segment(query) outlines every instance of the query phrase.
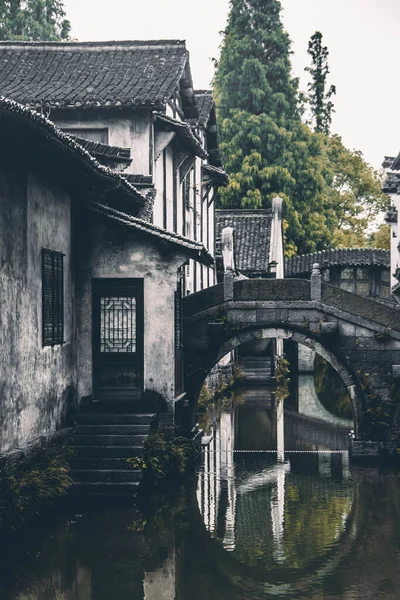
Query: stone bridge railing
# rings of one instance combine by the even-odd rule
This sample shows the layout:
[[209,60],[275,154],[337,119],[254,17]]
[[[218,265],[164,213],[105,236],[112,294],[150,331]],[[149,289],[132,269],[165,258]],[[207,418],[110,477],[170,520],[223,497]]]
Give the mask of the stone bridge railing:
[[315,301],[332,308],[337,309],[384,327],[396,331],[400,331],[400,309],[383,304],[369,298],[365,298],[331,285],[322,283],[319,289],[319,295],[313,294],[312,284],[309,280],[299,279],[251,279],[232,282],[231,290],[227,293],[226,286],[222,283],[185,297],[183,305],[185,318],[189,318],[206,310],[222,305],[226,302],[277,302],[282,303]]

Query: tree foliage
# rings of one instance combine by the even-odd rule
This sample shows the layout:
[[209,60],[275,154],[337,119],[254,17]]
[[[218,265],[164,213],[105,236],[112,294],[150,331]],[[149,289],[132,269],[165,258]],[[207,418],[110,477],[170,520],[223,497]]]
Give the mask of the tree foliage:
[[388,197],[382,192],[380,179],[378,173],[372,169],[370,165],[366,163],[361,152],[347,149],[338,135],[333,135],[325,138],[327,162],[326,181],[326,193],[329,204],[331,205],[336,217],[336,224],[333,236],[333,245],[339,247],[364,246],[369,245],[369,238],[368,229],[382,211],[386,210],[388,205]]
[[0,40],[26,40],[31,41],[42,40],[47,41],[68,40],[71,28],[70,22],[65,17],[64,6],[62,0],[0,0]]
[[298,99],[298,82],[290,76],[290,41],[280,22],[280,4],[278,0],[232,0],[230,14],[214,79],[214,88],[218,112],[220,140],[226,168],[230,176],[230,183],[221,194],[221,205],[234,208],[243,207],[255,208],[270,207],[273,196],[280,195],[285,202],[287,248],[293,253],[297,250],[301,252],[313,251],[322,248],[330,238],[333,225],[324,209],[323,143],[301,122]]
[[389,224],[384,223],[380,225],[376,231],[371,234],[368,241],[368,245],[373,248],[381,248],[386,250],[390,250],[391,229]]
[[312,79],[308,86],[308,100],[311,110],[314,122],[314,131],[329,134],[334,108],[331,99],[336,92],[335,86],[331,85],[328,91],[326,91],[327,81],[327,77],[329,73],[328,58],[329,53],[327,47],[322,45],[322,34],[317,31],[311,38],[308,45],[308,52],[311,57],[312,63],[312,67],[306,67],[305,70],[310,73]]
[[384,205],[378,177],[363,160],[361,153],[346,150],[339,137],[313,131],[302,122],[297,80],[291,76],[290,55],[290,41],[280,21],[281,6],[279,0],[231,0],[228,24],[225,30],[214,78],[214,91],[217,107],[220,144],[226,169],[230,176],[230,183],[220,194],[220,205],[229,208],[270,208],[273,197],[280,196],[284,201],[284,219],[287,255],[310,252],[337,245],[347,245],[351,240],[350,232],[354,231],[357,239],[363,237],[362,246],[366,243],[364,230],[367,220]]

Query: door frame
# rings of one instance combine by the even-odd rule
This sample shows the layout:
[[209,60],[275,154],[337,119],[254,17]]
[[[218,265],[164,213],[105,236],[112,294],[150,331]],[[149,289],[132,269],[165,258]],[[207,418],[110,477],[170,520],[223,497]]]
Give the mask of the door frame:
[[107,353],[107,358],[110,363],[115,363],[127,361],[127,355],[135,356],[134,360],[138,370],[139,378],[139,395],[141,400],[143,397],[144,375],[144,278],[92,278],[91,283],[91,301],[92,351],[92,382],[93,398],[96,402],[96,366],[101,356],[100,347],[100,301],[101,293],[109,288],[116,295],[134,295],[136,299],[136,353]]

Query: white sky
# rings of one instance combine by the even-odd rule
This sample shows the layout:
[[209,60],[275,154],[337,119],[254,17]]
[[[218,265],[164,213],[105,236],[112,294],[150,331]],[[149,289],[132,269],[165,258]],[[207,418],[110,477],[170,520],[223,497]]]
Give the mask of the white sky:
[[[379,168],[384,155],[396,155],[400,149],[400,120],[397,116],[396,98],[400,97],[400,78],[397,74],[397,60],[400,48],[399,26],[400,22],[400,0],[282,0],[284,25],[293,43],[292,61],[294,74],[301,77],[301,88],[306,89],[307,75],[303,70],[309,63],[307,52],[308,40],[317,29],[321,31],[330,54],[331,83],[336,84],[337,92],[334,101],[336,111],[331,130],[340,134],[348,147],[360,150],[375,168]],[[79,40],[185,39],[191,55],[191,67],[195,88],[200,89],[209,87],[213,72],[212,57],[218,57],[218,49],[221,39],[219,32],[224,28],[228,11],[228,0],[202,0],[196,3],[185,0],[118,0],[64,0],[67,16],[72,24],[72,36]]]

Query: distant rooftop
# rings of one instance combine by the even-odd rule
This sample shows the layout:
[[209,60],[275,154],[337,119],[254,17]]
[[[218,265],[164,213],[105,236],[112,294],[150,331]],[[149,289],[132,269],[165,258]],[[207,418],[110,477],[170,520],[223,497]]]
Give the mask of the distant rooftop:
[[344,248],[342,249],[331,249],[303,255],[295,256],[285,260],[285,277],[295,277],[301,275],[311,274],[313,264],[318,263],[321,268],[335,266],[371,266],[373,265],[390,268],[390,252],[384,249],[362,248]]
[[143,41],[73,42],[0,42],[0,87],[2,95],[31,107],[71,108],[116,107],[163,107],[172,96],[178,85],[183,99],[183,108],[186,118],[197,118],[198,112],[195,101],[192,80],[188,61],[189,55],[184,41],[177,40]]
[[226,209],[226,210],[215,210],[215,236],[216,242],[215,253],[216,259],[222,258],[221,239],[222,230],[226,227],[232,227],[234,230],[234,248],[236,268],[243,274],[250,277],[262,276],[268,272],[270,241],[270,234],[272,218],[271,212],[266,210],[248,210],[242,209],[236,210]]

